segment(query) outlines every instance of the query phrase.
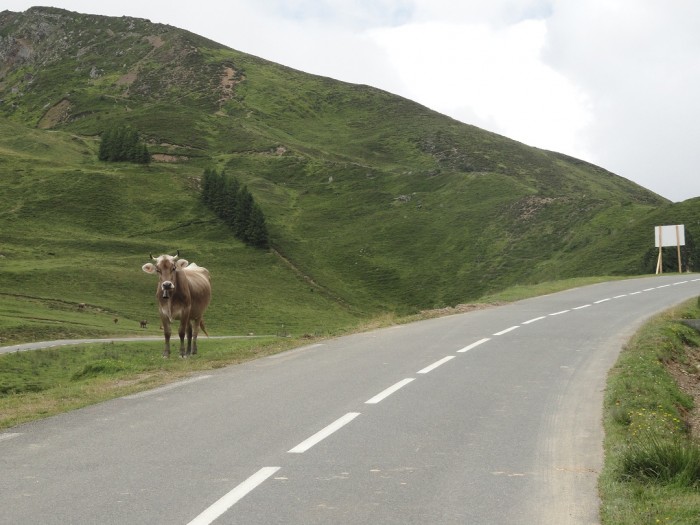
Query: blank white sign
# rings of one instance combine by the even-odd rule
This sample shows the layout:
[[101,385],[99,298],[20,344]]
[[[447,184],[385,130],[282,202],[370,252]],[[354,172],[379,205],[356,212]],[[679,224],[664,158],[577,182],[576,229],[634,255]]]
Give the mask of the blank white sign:
[[684,246],[685,244],[684,225],[667,225],[663,226],[655,226],[655,247]]

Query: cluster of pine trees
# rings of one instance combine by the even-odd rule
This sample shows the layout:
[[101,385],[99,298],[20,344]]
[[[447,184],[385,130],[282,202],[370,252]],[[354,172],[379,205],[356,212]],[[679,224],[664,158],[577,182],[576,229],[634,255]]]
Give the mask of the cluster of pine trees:
[[268,246],[269,240],[267,228],[262,210],[254,201],[253,197],[245,185],[241,184],[235,177],[210,169],[206,169],[203,174],[202,181],[202,197],[205,204],[230,227],[236,237],[250,246],[264,248]]
[[128,126],[116,126],[103,132],[99,149],[98,157],[100,161],[123,162],[131,162],[145,164],[150,163],[150,155],[146,145],[140,138],[139,133],[134,129]]

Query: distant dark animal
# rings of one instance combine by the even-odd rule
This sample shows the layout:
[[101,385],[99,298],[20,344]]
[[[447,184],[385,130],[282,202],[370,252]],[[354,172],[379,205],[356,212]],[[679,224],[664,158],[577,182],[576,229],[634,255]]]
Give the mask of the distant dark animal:
[[78,309],[80,310],[84,310],[86,306],[86,304],[84,303],[79,303],[78,305]]
[[[157,274],[159,278],[156,294],[161,322],[164,332],[165,344],[163,352],[164,357],[170,357],[171,322],[180,319],[178,334],[180,339],[180,356],[185,357],[197,353],[197,339],[200,328],[208,335],[204,326],[203,316],[211,300],[211,284],[208,270],[184,259],[179,259],[179,250],[175,256],[167,255],[162,255],[156,258],[151,255],[152,262],[147,263],[142,266],[143,271],[150,274]],[[183,341],[187,334],[187,348]]]
[[140,328],[147,328],[147,325],[148,321],[146,320],[141,320],[140,323]]
[[115,324],[118,323],[118,318],[114,318],[113,320]]

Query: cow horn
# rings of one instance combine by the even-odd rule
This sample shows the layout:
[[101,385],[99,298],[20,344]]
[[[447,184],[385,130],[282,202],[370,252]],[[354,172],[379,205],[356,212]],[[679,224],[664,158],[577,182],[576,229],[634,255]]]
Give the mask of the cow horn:
[[155,260],[157,259],[152,256],[152,253],[149,253],[150,258],[154,260]]
[[179,258],[179,248],[176,252],[176,253],[175,257],[178,258]]

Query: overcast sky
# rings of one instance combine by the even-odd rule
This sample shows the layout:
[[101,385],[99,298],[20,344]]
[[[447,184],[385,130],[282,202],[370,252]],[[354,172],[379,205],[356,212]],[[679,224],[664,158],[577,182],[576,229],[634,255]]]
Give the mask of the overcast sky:
[[0,10],[23,11],[33,5],[50,5],[84,13],[139,17],[184,28],[230,47],[307,72],[350,82],[371,85],[413,100],[452,117],[536,147],[558,151],[592,162],[676,202],[700,195],[700,0],[151,0],[48,0],[44,3],[21,0],[0,0]]

